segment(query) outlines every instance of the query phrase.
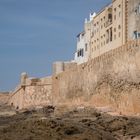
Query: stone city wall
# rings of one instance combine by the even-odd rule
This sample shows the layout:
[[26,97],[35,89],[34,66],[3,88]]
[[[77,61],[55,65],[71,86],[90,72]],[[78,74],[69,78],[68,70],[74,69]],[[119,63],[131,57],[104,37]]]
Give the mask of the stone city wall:
[[9,104],[13,106],[18,109],[27,108],[36,106],[40,106],[50,104],[52,104],[52,98],[51,100],[52,93],[51,95],[52,85],[52,79],[51,77],[47,77],[45,78],[40,79],[34,78],[33,79],[27,78],[25,79],[24,84],[20,84],[16,89],[10,96]]
[[54,62],[53,65],[53,74],[58,74],[65,71],[70,70],[76,67],[77,65],[77,63],[69,61],[64,61],[66,62],[60,61],[56,61],[58,62]]
[[130,41],[125,45],[113,50],[106,53],[86,63],[77,66],[77,68],[70,70],[64,72],[53,76],[53,83],[52,87],[53,99],[53,103],[56,105],[60,104],[75,105],[88,105],[92,106],[101,107],[106,106],[114,109],[117,111],[125,113],[140,113],[140,56],[140,39],[135,41]]
[[0,105],[7,104],[10,96],[9,97],[9,92],[0,92]]
[[49,105],[51,104],[56,105],[64,104],[69,105],[86,105],[98,107],[104,107],[106,106],[112,108],[117,111],[124,113],[134,114],[135,113],[140,113],[140,52],[140,39],[135,41],[130,41],[125,45],[113,50],[106,53],[94,59],[93,59],[86,63],[78,65],[59,74],[53,75],[53,77],[49,77],[40,79],[34,78],[30,78],[25,74],[22,75],[20,85],[16,89],[10,96],[9,104],[14,106],[14,107],[19,109],[32,107],[36,106]]

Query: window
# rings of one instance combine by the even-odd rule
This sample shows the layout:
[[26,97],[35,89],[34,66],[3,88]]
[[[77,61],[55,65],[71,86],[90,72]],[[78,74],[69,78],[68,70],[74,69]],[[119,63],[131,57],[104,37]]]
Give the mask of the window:
[[121,12],[119,12],[119,18],[121,16]]
[[80,57],[81,55],[81,50],[80,48],[79,55]]
[[110,41],[112,41],[112,28],[110,28]]
[[118,29],[121,29],[121,27],[122,26],[118,25]]
[[94,37],[94,32],[92,32],[92,37]]
[[136,39],[140,38],[140,33],[139,33],[136,31],[134,31],[134,39]]
[[103,28],[102,24],[101,26],[101,30]]
[[79,50],[77,53],[77,57],[79,57]]
[[121,8],[121,5],[117,6],[120,8]]
[[140,38],[140,33],[138,33],[138,38]]
[[114,12],[116,12],[116,8],[114,8]]
[[84,55],[84,49],[82,49],[82,58]]
[[83,58],[84,54],[84,50],[83,49],[79,49],[81,50],[78,50],[77,55],[78,57],[82,56]]
[[114,28],[114,32],[116,32],[116,28]]
[[114,20],[116,20],[116,15],[114,15]]
[[109,43],[109,30],[107,30],[106,33],[107,34],[106,43]]
[[114,36],[114,40],[116,40],[116,33]]
[[113,37],[112,26],[110,29],[106,30],[106,43],[112,42],[113,38],[112,35]]
[[136,7],[134,11],[137,16],[138,13],[138,8]]
[[112,14],[110,13],[109,12],[108,17],[109,22],[112,22]]
[[87,42],[85,45],[85,51],[87,51]]

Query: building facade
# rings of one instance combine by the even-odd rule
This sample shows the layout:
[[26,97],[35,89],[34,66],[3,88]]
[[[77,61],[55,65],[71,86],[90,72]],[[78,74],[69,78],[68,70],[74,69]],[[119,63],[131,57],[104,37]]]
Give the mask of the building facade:
[[[77,41],[77,50],[75,59],[78,64],[80,64],[89,60],[97,57],[111,50],[121,46],[125,44],[129,41],[131,40],[140,38],[140,0],[112,0],[112,3],[111,3],[103,8],[100,12],[95,15],[91,17],[91,13],[90,16],[90,20],[85,23],[84,34],[79,34],[78,38],[80,38],[78,43]],[[84,54],[85,55],[79,56],[78,52],[82,47]],[[80,37],[83,35],[83,38]],[[86,48],[85,50],[83,49]]]
[[91,46],[90,58],[94,58],[106,52],[116,48],[117,47],[121,46],[126,43],[125,32],[125,26],[126,22],[125,9],[126,9],[125,4],[125,0],[114,0],[111,4],[107,6],[98,13],[91,22],[92,22],[93,28],[94,29],[91,36]]
[[86,52],[85,43],[85,32],[83,32],[77,35],[77,50],[75,54],[75,59],[78,64],[85,62],[85,50]]
[[91,26],[92,22],[91,22],[96,15],[96,13],[92,13],[90,14],[90,18],[89,22],[86,18],[85,20],[84,29],[84,31],[77,35],[77,47],[75,55],[75,62],[78,64],[80,64],[88,61],[90,53],[88,52],[90,52],[91,32]]
[[128,19],[128,40],[135,39],[136,39],[140,38],[140,0],[129,0],[128,9],[128,13],[127,17]]

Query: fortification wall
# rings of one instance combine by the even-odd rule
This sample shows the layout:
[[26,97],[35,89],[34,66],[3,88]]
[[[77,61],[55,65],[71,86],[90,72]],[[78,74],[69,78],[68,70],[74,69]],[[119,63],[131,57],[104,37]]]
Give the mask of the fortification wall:
[[9,92],[0,92],[0,105],[7,104],[10,96],[9,97]]
[[127,113],[140,113],[140,56],[140,41],[139,40],[135,41],[130,41],[125,45],[113,50],[106,53],[88,62],[78,66],[75,69],[66,71],[58,75],[53,75],[53,103],[59,105],[57,104],[78,105],[87,105],[99,107],[106,106],[110,107],[120,112]]
[[77,63],[71,61],[67,61],[61,62],[63,61],[56,61],[58,62],[54,62],[53,65],[53,74],[55,75],[65,71],[70,70],[76,67],[77,65]]
[[[140,24],[140,17],[139,19],[140,13],[140,0],[129,0],[128,5],[128,39],[132,38],[139,38],[138,32],[139,34],[140,32],[140,27],[139,22]],[[135,22],[131,22],[133,21],[135,20]],[[137,37],[136,36],[137,33]]]
[[27,108],[36,106],[40,106],[45,105],[52,104],[52,93],[51,95],[52,87],[52,78],[50,77],[46,77],[48,78],[36,79],[35,78],[33,79],[27,78],[23,86],[21,83],[16,89],[10,96],[9,104],[13,106],[18,109]]

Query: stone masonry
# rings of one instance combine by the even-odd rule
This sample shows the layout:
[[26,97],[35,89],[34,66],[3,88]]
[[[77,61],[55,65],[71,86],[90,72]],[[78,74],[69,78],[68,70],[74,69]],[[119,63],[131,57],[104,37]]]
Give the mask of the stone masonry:
[[[22,73],[21,77],[21,81],[19,85],[10,95],[8,103],[18,109],[20,109],[38,106],[51,105],[59,105],[64,104],[69,105],[80,105],[97,107],[101,107],[106,106],[111,108],[121,113],[132,114],[140,114],[140,46],[140,28],[139,24],[140,20],[140,0],[112,0],[112,4],[107,6],[104,10],[100,11],[94,18],[92,25],[94,25],[94,31],[88,28],[84,28],[88,30],[87,36],[88,44],[86,41],[85,49],[88,53],[89,58],[87,62],[79,65],[73,62],[57,62],[53,64],[54,72],[53,76],[44,78],[29,78],[26,73]],[[79,55],[79,49],[78,52]]]
[[128,44],[121,46],[94,59],[90,61],[67,70],[61,73],[53,75],[53,77],[48,77],[39,79],[33,78],[28,78],[27,74],[23,73],[21,77],[21,83],[16,89],[10,96],[9,104],[13,106],[18,109],[28,108],[37,106],[52,105],[56,106],[59,105],[64,105],[64,104],[69,106],[74,105],[80,105],[96,107],[101,107],[106,106],[111,108],[119,112],[130,114],[136,114],[140,113],[140,61],[139,63],[140,57],[140,40],[137,40],[126,43]]
[[53,102],[56,105],[60,104],[75,105],[85,105],[99,107],[107,106],[116,110],[117,111],[125,113],[140,113],[140,61],[139,63],[140,57],[140,41],[136,40],[128,43],[125,45],[113,50],[98,57],[86,63],[80,65],[76,68],[72,70],[66,71],[58,75],[53,76],[53,84],[52,88]]
[[40,106],[48,104],[52,104],[52,91],[51,93],[52,87],[52,78],[50,77],[43,78],[39,79],[35,78],[28,78],[28,77],[26,73],[23,73],[21,77],[21,82],[20,84],[10,96],[9,104],[13,106],[17,109],[27,108],[36,106]]

